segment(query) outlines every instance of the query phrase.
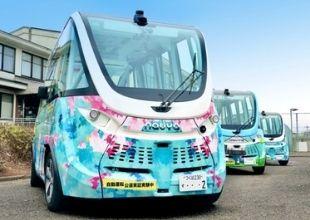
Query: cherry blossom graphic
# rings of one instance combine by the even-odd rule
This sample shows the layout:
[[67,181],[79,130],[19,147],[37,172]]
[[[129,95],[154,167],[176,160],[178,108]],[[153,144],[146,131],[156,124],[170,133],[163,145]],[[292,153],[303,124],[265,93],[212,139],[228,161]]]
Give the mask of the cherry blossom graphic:
[[147,119],[143,119],[134,117],[130,117],[132,118],[129,118],[128,125],[129,123],[129,128],[130,130],[141,131],[143,127],[147,124],[148,120]]
[[214,172],[214,170],[209,170],[208,173],[212,175],[212,178],[213,180],[216,184],[218,188],[222,185],[223,181],[221,177]]
[[92,190],[93,189],[97,189],[98,188],[100,179],[102,179],[102,180],[108,176],[110,176],[110,173],[103,173],[99,176],[96,176],[91,178],[89,181],[91,185]]

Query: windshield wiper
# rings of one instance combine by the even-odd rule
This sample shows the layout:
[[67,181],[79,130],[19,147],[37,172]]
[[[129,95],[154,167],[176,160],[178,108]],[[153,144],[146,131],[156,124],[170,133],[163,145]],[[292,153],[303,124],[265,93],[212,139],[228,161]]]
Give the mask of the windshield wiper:
[[245,128],[251,123],[255,120],[255,117],[253,116],[249,118],[246,122],[236,129],[233,133],[236,134],[240,134],[241,130]]
[[[193,70],[181,83],[174,91],[170,93],[166,99],[161,102],[160,106],[155,106],[156,110],[163,112],[166,112],[170,110],[170,105],[174,102],[190,87],[189,94],[192,92],[192,89],[195,82],[205,73],[196,69],[196,54],[195,52],[193,59]],[[175,98],[172,97],[179,91],[179,90],[189,79],[190,81],[190,83],[175,96]],[[198,73],[200,74],[196,76],[196,73]]]

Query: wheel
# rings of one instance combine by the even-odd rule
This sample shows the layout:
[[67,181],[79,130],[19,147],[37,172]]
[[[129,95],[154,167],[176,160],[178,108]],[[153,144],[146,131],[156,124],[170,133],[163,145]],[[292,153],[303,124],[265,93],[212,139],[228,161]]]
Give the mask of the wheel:
[[289,160],[280,160],[278,161],[281,166],[286,166],[288,164]]
[[59,177],[56,172],[55,165],[50,152],[48,152],[46,156],[44,168],[45,174],[45,188],[44,193],[45,191],[45,197],[47,205],[47,207],[49,210],[54,212],[61,211],[63,207],[64,198],[60,182]]
[[43,183],[42,181],[37,174],[35,170],[35,164],[33,159],[32,158],[31,168],[31,172],[30,183],[31,187],[40,187],[44,184],[41,183]]
[[254,172],[254,173],[259,175],[263,174],[265,170],[265,166],[261,166],[263,167],[252,167],[252,168]]

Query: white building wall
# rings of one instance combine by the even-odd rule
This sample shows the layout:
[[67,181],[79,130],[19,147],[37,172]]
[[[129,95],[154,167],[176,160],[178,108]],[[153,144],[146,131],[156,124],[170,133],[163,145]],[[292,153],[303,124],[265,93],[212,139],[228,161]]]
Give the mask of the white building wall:
[[50,49],[53,49],[57,41],[59,34],[60,33],[56,31],[52,31],[41,29],[28,27],[24,27],[12,32],[11,33],[11,34],[40,45],[46,47]]

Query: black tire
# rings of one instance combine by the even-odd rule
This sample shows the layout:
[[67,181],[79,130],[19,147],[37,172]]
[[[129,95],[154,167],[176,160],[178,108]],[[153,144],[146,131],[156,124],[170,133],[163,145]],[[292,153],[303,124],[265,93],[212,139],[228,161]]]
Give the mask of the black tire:
[[289,160],[280,160],[278,161],[281,166],[286,166],[288,164]]
[[37,174],[35,170],[35,164],[33,159],[32,158],[31,168],[31,172],[30,183],[31,187],[39,187],[43,186],[43,182],[42,181]]
[[262,175],[263,174],[265,170],[265,166],[261,166],[263,167],[252,167],[253,170],[255,174],[260,175]]
[[44,188],[45,198],[47,205],[47,207],[50,211],[55,212],[61,211],[63,209],[64,199],[64,198],[58,173],[56,171],[55,165],[50,152],[47,152],[46,159],[45,157],[44,169],[45,175]]

